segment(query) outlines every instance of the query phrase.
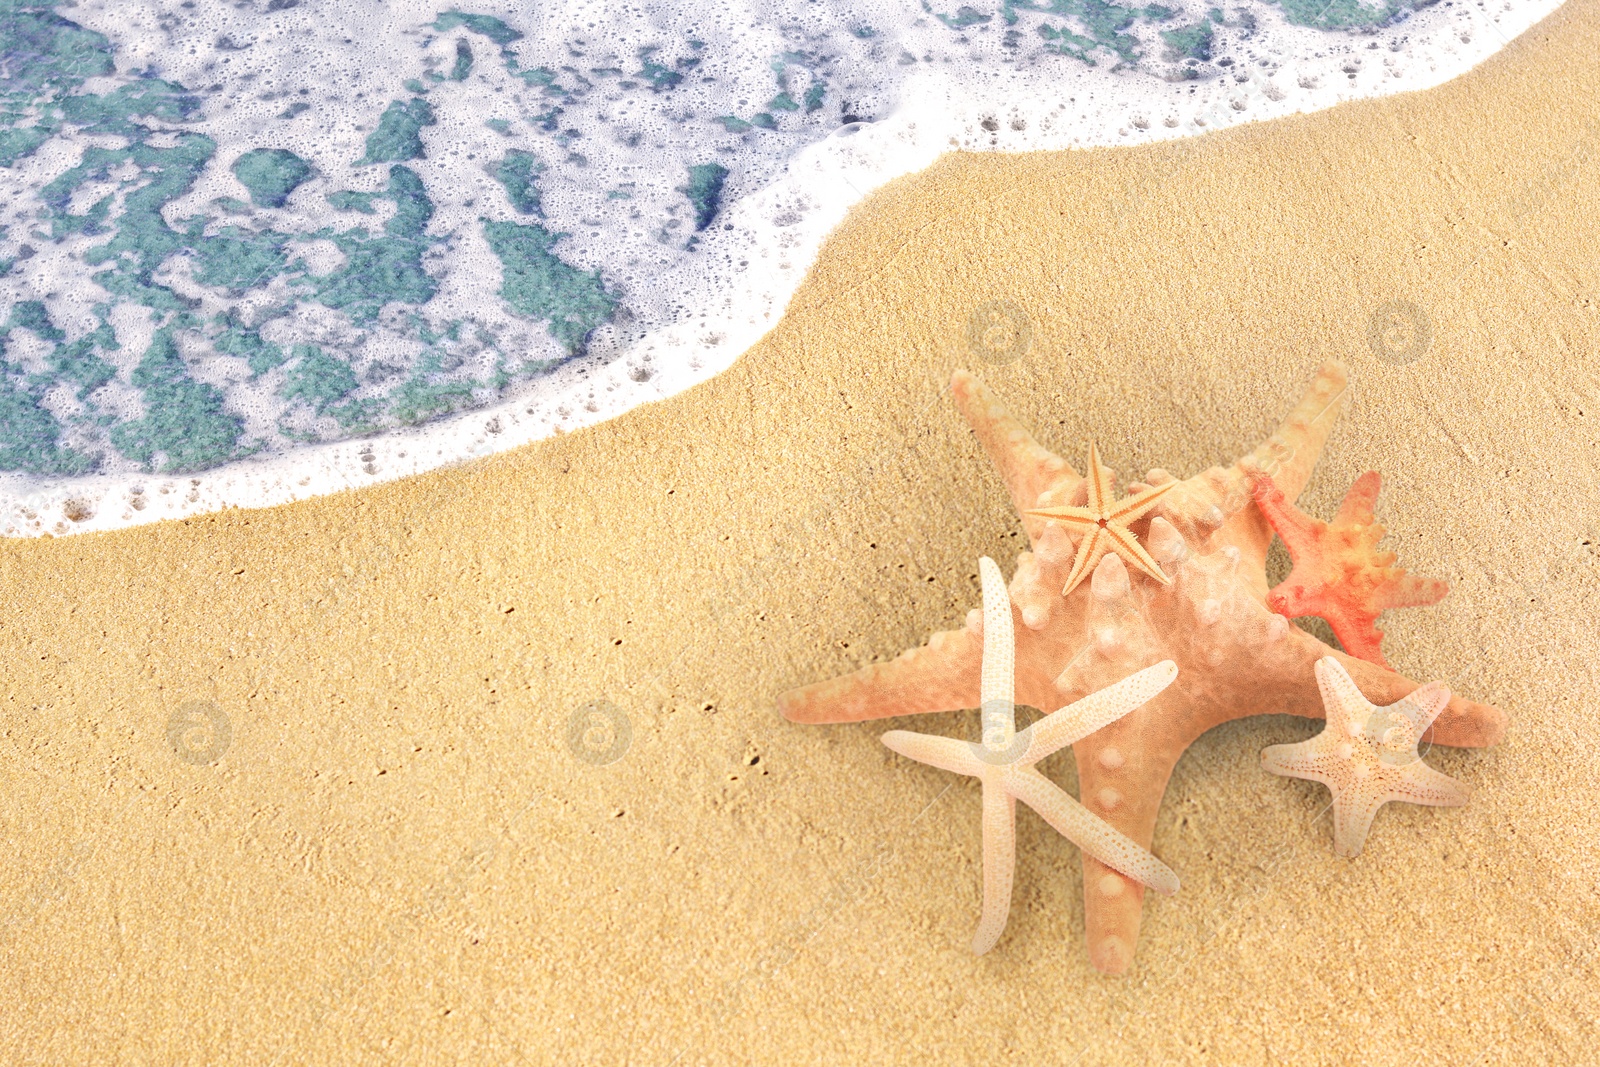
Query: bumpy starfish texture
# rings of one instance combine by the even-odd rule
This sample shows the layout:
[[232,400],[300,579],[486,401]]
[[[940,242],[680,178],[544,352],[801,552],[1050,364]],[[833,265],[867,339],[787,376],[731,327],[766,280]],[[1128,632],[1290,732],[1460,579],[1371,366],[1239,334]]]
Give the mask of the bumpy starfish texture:
[[1141,545],[1129,525],[1150,511],[1176,483],[1170,482],[1149,487],[1131,496],[1115,500],[1111,473],[1100,462],[1097,446],[1090,442],[1088,464],[1080,493],[1086,496],[1087,506],[1059,506],[1027,511],[1025,515],[1050,519],[1061,523],[1080,538],[1075,558],[1061,594],[1066,596],[1087,576],[1107,553],[1114,551],[1128,564],[1164,584],[1172,581]]
[[1270,746],[1261,753],[1264,768],[1273,773],[1327,784],[1332,796],[1335,852],[1350,858],[1360,854],[1377,810],[1390,800],[1435,806],[1464,806],[1469,794],[1462,784],[1425,764],[1416,750],[1420,738],[1451,698],[1448,689],[1436,681],[1423,686],[1394,704],[1378,708],[1367,700],[1338,661],[1329,656],[1319,661],[1315,667],[1328,718],[1324,732],[1302,743]]
[[1169,894],[1179,889],[1178,878],[1167,866],[1079,803],[1033,768],[1038,761],[1136,709],[1169,685],[1178,672],[1171,660],[1157,664],[1056,711],[1017,733],[1014,724],[1014,627],[1004,579],[992,558],[980,559],[984,598],[981,681],[982,741],[975,744],[939,736],[896,730],[881,738],[889,749],[922,763],[979,778],[982,783],[983,860],[983,909],[971,949],[981,955],[994,947],[1006,925],[1012,892],[1015,848],[1015,803],[1019,799],[1040,814],[1052,827],[1101,862],[1144,885]]
[[[1060,593],[1074,558],[1072,541],[1062,524],[1025,512],[1071,503],[1083,481],[1064,460],[1041,447],[974,376],[957,370],[951,386],[956,400],[998,469],[1033,547],[1020,555],[1010,590],[1016,633],[1016,698],[1040,709],[1057,708],[1168,658],[1180,669],[1176,681],[1143,706],[1074,744],[1082,802],[1144,848],[1150,845],[1163,792],[1173,768],[1187,747],[1210,727],[1259,713],[1324,717],[1313,664],[1331,654],[1347,669],[1362,692],[1375,703],[1393,703],[1415,690],[1418,684],[1375,664],[1338,653],[1266,607],[1265,559],[1273,532],[1252,499],[1244,467],[1212,468],[1174,485],[1149,517],[1133,527],[1172,584],[1129,573],[1119,555],[1104,555],[1090,579],[1064,597]],[[935,634],[928,644],[892,660],[780,695],[779,707],[790,720],[809,723],[842,722],[976,707],[980,699],[981,644],[977,611],[962,630]],[[1324,445],[1346,385],[1345,368],[1332,362],[1322,368],[1279,430],[1245,459],[1269,472],[1288,501],[1299,496]],[[1093,857],[1084,857],[1086,941],[1091,961],[1101,972],[1120,973],[1130,965],[1140,923],[1144,890]],[[1505,719],[1497,708],[1452,697],[1423,740],[1458,746],[1489,745],[1501,739]],[[1170,473],[1154,469],[1129,491],[1176,482]]]
[[1442,601],[1450,589],[1447,582],[1417,578],[1394,566],[1396,555],[1376,547],[1387,531],[1376,522],[1374,508],[1382,479],[1377,471],[1367,471],[1350,487],[1332,524],[1310,517],[1293,506],[1262,469],[1247,470],[1256,504],[1287,548],[1294,565],[1288,577],[1268,593],[1267,606],[1285,616],[1320,616],[1328,622],[1347,653],[1387,668],[1381,649],[1383,634],[1375,625],[1383,609],[1429,605]]

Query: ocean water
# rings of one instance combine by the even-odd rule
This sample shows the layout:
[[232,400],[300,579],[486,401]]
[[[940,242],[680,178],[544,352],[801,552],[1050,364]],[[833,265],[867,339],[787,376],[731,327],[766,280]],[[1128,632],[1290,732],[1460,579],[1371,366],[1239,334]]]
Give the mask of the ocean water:
[[416,472],[592,423],[717,374],[776,322],[830,229],[870,190],[953,149],[1010,151],[1138,144],[1435,84],[1467,70],[1555,8],[1558,0],[1173,2],[1128,6],[1103,0],[701,3],[481,2],[463,8],[417,0],[0,0],[0,533],[22,535],[104,529],[227,507],[276,503]]

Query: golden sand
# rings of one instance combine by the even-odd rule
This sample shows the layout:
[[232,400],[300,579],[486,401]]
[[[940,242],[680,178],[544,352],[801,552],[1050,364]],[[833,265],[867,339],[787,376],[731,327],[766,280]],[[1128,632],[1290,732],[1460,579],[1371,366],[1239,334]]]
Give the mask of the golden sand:
[[[914,1063],[1600,1063],[1600,857],[1597,818],[1600,346],[1600,0],[1574,1],[1473,72],[1437,89],[1152,147],[1010,156],[954,155],[871,196],[836,233],[781,324],[716,380],[591,429],[425,477],[296,504],[103,534],[0,544],[0,817],[0,1063]],[[1010,562],[1024,541],[1000,482],[943,390],[953,367],[971,364],[1046,446],[1077,457],[1091,435],[1124,480],[1159,465],[1181,476],[1235,458],[1267,432],[1326,357],[1350,363],[1353,391],[1301,507],[1326,518],[1363,469],[1384,472],[1380,514],[1406,567],[1453,582],[1442,605],[1391,614],[1385,650],[1396,669],[1501,705],[1512,719],[1506,743],[1488,751],[1433,749],[1428,761],[1476,790],[1463,810],[1387,806],[1358,860],[1333,856],[1324,788],[1263,773],[1259,750],[1314,735],[1319,724],[1274,715],[1216,728],[1189,751],[1172,780],[1152,848],[1184,881],[1175,897],[1150,899],[1130,976],[1100,978],[1084,956],[1079,855],[1031,813],[1019,818],[1017,888],[1007,933],[989,956],[973,958],[980,833],[975,787],[889,754],[877,738],[890,725],[970,737],[975,713],[832,727],[790,725],[774,711],[777,692],[895,654],[978,604],[977,557]],[[984,301],[1011,301],[1031,324],[1028,354],[1004,366],[977,363],[965,326]],[[575,757],[570,716],[597,700],[627,717],[626,752],[604,765]],[[1427,316],[1427,348],[1397,336],[1373,315],[1400,302]],[[1043,768],[1075,792],[1070,753]],[[225,715],[227,737],[178,721]]]

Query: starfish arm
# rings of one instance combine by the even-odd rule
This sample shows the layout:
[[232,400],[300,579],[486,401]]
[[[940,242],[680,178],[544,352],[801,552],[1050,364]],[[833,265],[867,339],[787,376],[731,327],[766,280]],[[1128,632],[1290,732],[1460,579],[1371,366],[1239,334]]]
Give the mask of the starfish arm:
[[1306,515],[1293,506],[1275,480],[1258,469],[1252,469],[1248,475],[1249,490],[1257,506],[1274,532],[1282,539],[1293,560],[1297,561],[1308,557],[1316,551],[1320,534],[1326,524]]
[[1435,681],[1420,686],[1394,705],[1394,710],[1415,724],[1416,732],[1419,737],[1438,717],[1448,705],[1452,694],[1441,682]]
[[806,723],[842,723],[913,714],[971,708],[979,705],[982,638],[968,629],[935,633],[927,646],[905,652],[890,662],[874,664],[850,674],[784,692],[777,700],[781,713],[792,721]]
[[1334,525],[1347,526],[1353,525],[1372,526],[1375,520],[1375,504],[1381,488],[1381,474],[1377,471],[1367,471],[1360,476],[1347,492],[1334,519]]
[[1332,657],[1324,657],[1317,662],[1315,671],[1325,710],[1329,730],[1341,735],[1359,730],[1373,710],[1373,706],[1364,695],[1338,660]]
[[1347,609],[1340,610],[1336,605],[1326,604],[1320,607],[1319,615],[1327,621],[1346,652],[1350,655],[1386,668],[1388,664],[1381,651],[1383,632],[1377,628],[1377,614],[1365,614]]
[[983,786],[982,812],[983,862],[983,897],[981,918],[972,943],[972,951],[980,956],[995,946],[1006,926],[1011,901],[1015,853],[1015,800],[997,780],[985,779]]
[[979,561],[983,599],[983,638],[982,642],[980,696],[986,731],[991,727],[990,718],[996,718],[995,728],[1003,724],[1008,736],[1014,725],[1015,637],[1011,602],[1005,581],[996,563],[985,555]]
[[1086,508],[1065,505],[1052,507],[1031,509],[1023,512],[1024,516],[1051,520],[1077,531],[1082,531],[1098,527],[1098,518]]
[[1017,760],[1019,764],[1030,765],[1100,729],[1142,706],[1168,686],[1177,677],[1178,669],[1173,660],[1167,660],[1137,672],[1120,681],[1061,708],[1032,724],[1026,732],[1029,743]]
[[1172,481],[1150,487],[1117,502],[1106,514],[1108,521],[1126,525],[1135,521],[1154,508],[1167,493],[1180,483]]
[[1252,465],[1268,471],[1290,502],[1297,499],[1320,455],[1339,412],[1340,403],[1347,389],[1348,377],[1346,368],[1339,361],[1329,361],[1320,368],[1300,400],[1275,433],[1252,453],[1233,467],[1229,474],[1231,483],[1242,488],[1245,483],[1246,467]]
[[1085,854],[1131,879],[1165,894],[1175,893],[1181,887],[1178,878],[1170,868],[1138,844],[1086,809],[1068,794],[1031,769],[1007,777],[1008,784],[1017,798],[1034,810],[1064,837],[1076,844]]
[[1107,550],[1103,528],[1094,525],[1081,538],[1071,571],[1063,587],[1062,595],[1066,596],[1089,574],[1094,566]]
[[1262,769],[1277,775],[1320,782],[1332,786],[1331,778],[1325,769],[1327,760],[1315,738],[1304,742],[1269,746],[1261,752]]
[[1334,789],[1332,803],[1334,825],[1334,849],[1336,854],[1348,858],[1353,858],[1361,853],[1378,809],[1386,802],[1382,799],[1359,790],[1345,789]]
[[[1144,744],[1153,724],[1180,713],[1184,703],[1173,687],[1133,714],[1083,739],[1074,748],[1082,804],[1136,844],[1149,849],[1162,798],[1173,768],[1182,753],[1183,744],[1158,741],[1155,745]],[[1085,943],[1092,965],[1103,974],[1122,974],[1131,963],[1142,920],[1144,887],[1087,852],[1083,858]]]
[[1031,540],[1036,540],[1044,526],[1043,521],[1026,517],[1026,511],[1037,503],[1039,496],[1048,489],[1071,483],[1066,492],[1068,498],[1080,478],[1067,462],[1041,446],[1021,424],[1006,412],[1003,406],[990,390],[970,372],[958,369],[952,376],[951,387],[956,403],[996,467],[1017,510],[1024,513],[1024,526]]
[[1393,785],[1385,796],[1385,800],[1396,800],[1421,805],[1441,807],[1458,807],[1467,804],[1471,793],[1463,784],[1419,760],[1404,766],[1402,779]]
[[1113,503],[1114,495],[1110,474],[1100,461],[1097,446],[1092,440],[1088,447],[1089,456],[1084,477],[1087,484],[1088,496],[1088,507],[1098,519],[1106,517]]
[[907,758],[944,770],[966,775],[976,775],[981,768],[970,743],[947,737],[897,730],[882,734],[882,743],[891,750]]
[[1375,606],[1384,609],[1418,606],[1428,606],[1438,603],[1448,594],[1450,587],[1446,581],[1435,579],[1425,579],[1402,573],[1399,577],[1383,586],[1375,596]]
[[1124,560],[1148,576],[1166,584],[1171,584],[1172,580],[1140,544],[1132,532],[1121,526],[1107,526],[1103,532],[1108,542]]
[[[1506,716],[1498,707],[1464,699],[1458,695],[1453,695],[1422,738],[1423,743],[1435,743],[1453,747],[1487,747],[1503,739],[1506,727]],[[1394,703],[1418,688],[1418,683],[1375,664],[1323,648],[1339,661],[1369,700],[1380,705]]]

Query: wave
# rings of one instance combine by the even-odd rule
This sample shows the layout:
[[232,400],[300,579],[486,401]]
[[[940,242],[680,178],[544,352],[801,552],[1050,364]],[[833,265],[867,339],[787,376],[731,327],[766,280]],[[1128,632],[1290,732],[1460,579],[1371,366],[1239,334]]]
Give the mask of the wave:
[[1482,5],[1310,0],[1128,7],[1102,0],[1006,0],[988,5],[776,2],[733,6],[479,3],[467,10],[417,2],[83,0],[77,4],[0,2],[0,533],[20,535],[106,529],[227,507],[267,505],[411,474],[587,425],[683,389],[724,369],[777,321],[828,233],[863,195],[951,150],[1016,151],[1144,143],[1436,84],[1468,69],[1558,6],[1554,0]]

